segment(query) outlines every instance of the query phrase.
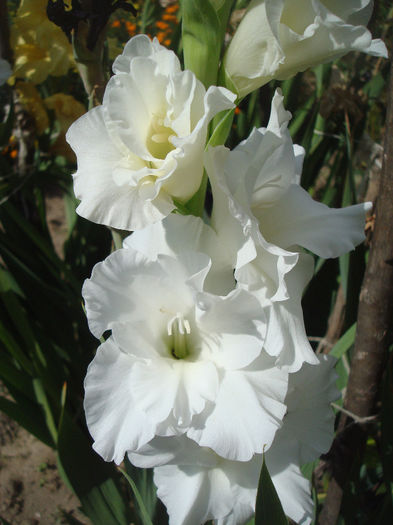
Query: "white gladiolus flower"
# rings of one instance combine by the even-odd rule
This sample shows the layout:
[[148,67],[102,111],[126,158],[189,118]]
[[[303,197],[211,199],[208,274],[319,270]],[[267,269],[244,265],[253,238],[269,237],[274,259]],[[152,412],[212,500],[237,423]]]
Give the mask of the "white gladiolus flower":
[[[204,284],[206,290],[213,294],[225,295],[235,288],[237,282],[234,278],[234,271],[238,264],[252,261],[246,268],[252,267],[251,273],[256,279],[257,285],[252,286],[253,294],[257,294],[267,319],[267,332],[264,347],[268,354],[275,357],[277,366],[284,367],[290,372],[298,371],[305,361],[313,365],[318,362],[308,340],[304,326],[301,302],[303,291],[313,274],[313,261],[311,256],[304,254],[293,254],[267,243],[259,236],[264,248],[255,247],[257,243],[250,242],[249,236],[242,231],[239,223],[230,216],[225,217],[226,229],[219,228],[218,236],[201,221],[191,216],[185,217],[170,215],[163,221],[152,225],[141,231],[136,232],[125,240],[124,245],[135,248],[149,258],[156,258],[158,253],[174,256],[185,251],[197,251],[209,254],[212,263]],[[241,246],[241,259],[235,252],[236,247]],[[257,222],[251,231],[259,231]],[[253,257],[257,257],[258,265],[255,261]],[[234,244],[233,237],[237,240]]]
[[[206,155],[206,167],[212,183],[214,202],[212,224],[220,237],[229,238],[235,223],[240,224],[243,237],[232,235],[232,251],[238,250],[237,279],[245,283],[256,285],[260,275],[253,266],[264,264],[263,257],[251,257],[251,251],[244,240],[247,236],[257,245],[255,249],[266,250],[266,246],[273,245],[287,251],[287,255],[299,253],[299,245],[325,258],[336,257],[351,250],[364,239],[365,211],[371,207],[369,203],[334,209],[316,201],[300,186],[300,175],[304,152],[303,148],[293,145],[287,126],[291,115],[283,107],[283,97],[278,89],[273,98],[270,119],[267,128],[254,129],[248,138],[231,151],[222,146],[210,149]],[[254,264],[250,269],[249,262]]]
[[99,337],[108,329],[113,333],[100,347],[88,370],[85,382],[85,407],[87,423],[95,442],[93,447],[105,459],[121,462],[125,453],[135,451],[156,436],[187,436],[202,446],[208,446],[221,456],[231,459],[248,460],[265,445],[270,445],[285,413],[283,402],[287,389],[288,372],[275,366],[275,360],[263,350],[266,327],[264,307],[252,292],[235,288],[225,296],[212,294],[205,285],[211,266],[219,268],[220,258],[213,253],[212,258],[198,250],[202,247],[216,244],[214,233],[198,218],[173,215],[164,220],[163,225],[154,225],[131,236],[124,249],[118,250],[94,268],[91,279],[86,281],[83,290],[89,326],[94,336]]
[[[171,525],[199,525],[212,518],[216,525],[244,525],[253,516],[262,459],[259,453],[247,462],[231,461],[220,457],[208,448],[200,447],[184,436],[173,438],[156,438],[136,453],[130,454],[130,460],[139,467],[147,468],[160,464],[155,469],[154,479],[158,489],[157,493],[167,507]],[[334,435],[334,416],[329,404],[339,396],[335,384],[336,375],[333,369],[335,360],[328,356],[321,356],[317,366],[304,365],[300,371],[289,376],[289,389],[286,397],[287,411],[282,426],[276,435],[272,445],[265,453],[266,463],[285,513],[296,522],[304,525],[311,523],[312,505],[309,482],[301,475],[300,466],[317,458],[328,451]]]
[[160,220],[177,207],[175,201],[184,203],[199,189],[203,173],[203,154],[209,121],[219,112],[233,107],[234,95],[224,88],[212,86],[207,91],[191,71],[181,71],[179,61],[175,54],[160,45],[156,39],[152,42],[146,35],[138,35],[127,43],[121,56],[116,59],[113,66],[115,74],[107,84],[102,106],[94,108],[77,120],[68,130],[67,139],[77,156],[78,169],[74,177],[74,192],[81,201],[77,209],[78,214],[92,221],[125,230],[135,230]]
[[8,79],[11,76],[12,72],[10,65],[6,60],[0,57],[0,86],[4,84]]
[[365,26],[370,18],[374,2],[367,0],[251,0],[245,15],[236,31],[224,57],[225,74],[238,93],[242,97],[273,79],[282,80],[308,68],[340,57],[353,50],[360,51],[376,56],[388,57],[385,44],[379,39],[372,40],[372,36]]
[[267,128],[254,129],[249,138],[241,143],[232,152],[223,146],[209,149],[205,156],[205,164],[212,185],[213,203],[212,224],[222,245],[227,247],[228,258],[232,258],[236,281],[248,289],[259,290],[260,299],[268,308],[268,331],[264,347],[270,355],[277,356],[279,366],[288,366],[289,371],[294,372],[300,368],[304,361],[314,364],[316,359],[307,339],[304,327],[301,299],[304,288],[313,275],[313,264],[311,256],[301,253],[301,246],[323,257],[336,257],[352,249],[364,239],[365,211],[370,207],[367,203],[340,209],[332,209],[314,200],[299,185],[304,149],[293,144],[287,127],[291,114],[284,109],[282,96],[278,90],[273,99],[270,119]]

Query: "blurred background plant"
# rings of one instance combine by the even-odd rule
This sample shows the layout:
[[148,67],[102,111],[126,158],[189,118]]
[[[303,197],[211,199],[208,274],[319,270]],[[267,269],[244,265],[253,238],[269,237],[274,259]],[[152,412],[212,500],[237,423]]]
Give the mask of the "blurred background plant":
[[[181,27],[178,1],[99,2],[101,19],[89,2],[49,2],[51,21],[47,18],[47,0],[10,0],[2,6],[1,26],[3,57],[13,64],[13,77],[0,90],[0,295],[0,378],[5,389],[0,395],[0,409],[56,452],[61,475],[80,500],[83,512],[96,525],[156,524],[167,523],[166,513],[156,499],[151,472],[124,465],[131,482],[132,495],[113,464],[105,464],[92,449],[83,414],[83,378],[98,344],[88,330],[80,295],[82,283],[90,274],[93,265],[110,253],[112,242],[110,231],[76,216],[71,174],[75,171],[75,158],[64,137],[69,125],[99,100],[113,61],[131,35],[146,33],[181,56]],[[236,110],[227,146],[233,147],[250,134],[251,128],[267,125],[274,88],[282,86],[286,107],[293,113],[290,129],[293,140],[307,150],[301,184],[316,199],[334,208],[376,199],[379,185],[388,88],[388,61],[352,53],[337,62],[321,65],[283,82],[272,82],[246,97]],[[368,242],[338,260],[316,260],[315,275],[305,293],[303,305],[307,331],[317,353],[331,353],[337,357],[338,386],[345,393],[354,343],[358,302],[375,217],[371,211],[366,226]],[[393,405],[392,358],[390,354],[378,395],[375,416],[366,422],[367,440],[346,485],[339,524],[388,523],[393,513],[393,425],[391,416]],[[303,469],[313,484],[317,523],[329,484],[331,459],[329,455]],[[389,47],[393,34],[393,10],[387,2],[376,2],[370,29],[375,37],[382,37]],[[59,237],[48,219],[48,206],[55,195],[65,223]],[[236,1],[225,36],[228,41],[239,21],[247,1]],[[92,76],[87,75],[83,66],[93,57],[98,65]],[[342,407],[339,401],[334,409],[339,413]]]

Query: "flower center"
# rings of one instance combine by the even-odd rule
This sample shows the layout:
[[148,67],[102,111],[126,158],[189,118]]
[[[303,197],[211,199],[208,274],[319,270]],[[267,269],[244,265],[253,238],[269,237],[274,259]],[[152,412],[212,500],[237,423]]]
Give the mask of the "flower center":
[[177,134],[170,128],[164,125],[164,119],[159,115],[152,115],[147,138],[147,146],[151,154],[156,158],[161,159],[165,159],[168,153],[176,148],[169,140],[169,138]]
[[182,359],[189,355],[189,347],[188,349],[189,336],[191,332],[190,324],[188,320],[178,311],[175,316],[170,319],[167,324],[167,333],[171,338],[171,354],[177,359]]

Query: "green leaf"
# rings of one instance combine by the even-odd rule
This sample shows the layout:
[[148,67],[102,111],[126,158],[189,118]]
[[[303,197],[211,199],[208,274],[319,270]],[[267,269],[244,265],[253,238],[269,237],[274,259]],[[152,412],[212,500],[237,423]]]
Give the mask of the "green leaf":
[[215,146],[224,144],[230,132],[234,116],[235,108],[219,113],[213,120],[214,126],[214,130],[207,144],[206,149],[210,146]]
[[386,80],[381,73],[378,73],[372,77],[365,85],[362,90],[368,97],[370,99],[377,99],[380,95],[386,84]]
[[[343,393],[347,385],[349,374],[349,362],[347,358],[347,353],[352,347],[355,341],[356,327],[356,323],[354,323],[342,336],[328,353],[338,360],[335,369],[338,375],[336,383],[337,388]],[[342,398],[336,401],[337,405],[342,406]]]
[[32,374],[33,372],[33,368],[31,360],[27,357],[16,341],[6,329],[4,325],[0,321],[0,341],[4,346],[7,350],[10,355],[22,366],[24,370]]
[[64,409],[58,431],[58,461],[59,471],[69,487],[73,490],[80,500],[84,511],[95,525],[127,525],[131,522],[127,507],[115,482],[117,472],[113,465],[105,462],[96,454],[92,448],[90,439],[73,420]]
[[31,402],[28,398],[24,399],[22,396],[18,396],[18,402],[16,403],[2,397],[0,397],[0,411],[2,411],[41,441],[50,447],[54,447],[54,443],[51,436],[47,430],[42,414],[38,406]]
[[301,471],[304,477],[311,481],[312,477],[312,475],[319,462],[319,460],[318,459],[311,462],[305,464],[301,466]]
[[[335,367],[336,372],[338,375],[336,382],[336,387],[342,392],[342,397],[335,402],[336,405],[341,406],[343,405],[343,398],[345,390],[347,386],[349,375],[350,367],[347,359],[345,353],[337,363]],[[336,412],[336,407],[335,410]]]
[[204,84],[206,88],[217,83],[218,69],[224,33],[222,29],[222,22],[218,14],[211,1],[207,0],[200,2],[200,0],[181,0],[182,26],[182,32],[184,59],[185,68],[193,71],[199,80]]
[[126,456],[124,463],[125,462],[126,471],[129,476],[135,483],[144,504],[147,512],[151,519],[154,520],[157,501],[157,490],[153,480],[153,469],[142,468],[134,467]]
[[52,410],[45,391],[43,387],[42,382],[40,378],[34,378],[33,381],[33,386],[36,396],[38,402],[41,406],[44,412],[46,421],[47,427],[51,435],[54,442],[57,443],[57,430],[53,415]]
[[147,33],[147,27],[155,22],[157,18],[156,14],[157,6],[156,2],[149,0],[145,0],[143,3],[142,14],[141,12],[140,22],[141,26],[140,29],[140,33]]
[[35,398],[34,391],[32,387],[30,382],[31,378],[25,371],[16,366],[14,361],[11,356],[2,355],[0,352],[0,379],[6,383],[11,385],[18,390],[28,397],[32,402]]
[[256,500],[255,525],[288,525],[288,521],[283,510],[282,506],[267,468],[264,453],[263,456],[263,460],[261,472],[259,480],[257,497]]
[[337,359],[340,359],[353,345],[355,340],[356,328],[356,323],[354,323],[342,336],[333,347],[330,351],[330,355],[331,355]]
[[142,498],[135,483],[132,479],[124,470],[120,469],[120,471],[127,480],[134,494],[136,500],[138,504],[140,511],[140,517],[143,525],[153,525],[148,512],[145,506]]

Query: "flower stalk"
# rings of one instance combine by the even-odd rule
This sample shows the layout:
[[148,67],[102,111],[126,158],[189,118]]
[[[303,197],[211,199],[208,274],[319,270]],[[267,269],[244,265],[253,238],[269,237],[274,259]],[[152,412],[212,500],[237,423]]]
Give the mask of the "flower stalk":
[[94,48],[90,50],[87,44],[87,40],[89,28],[88,23],[83,21],[79,23],[77,32],[74,32],[72,36],[72,42],[75,61],[86,92],[88,96],[89,104],[89,109],[100,104],[101,104],[108,78],[104,68],[104,55],[105,29],[100,33]]

